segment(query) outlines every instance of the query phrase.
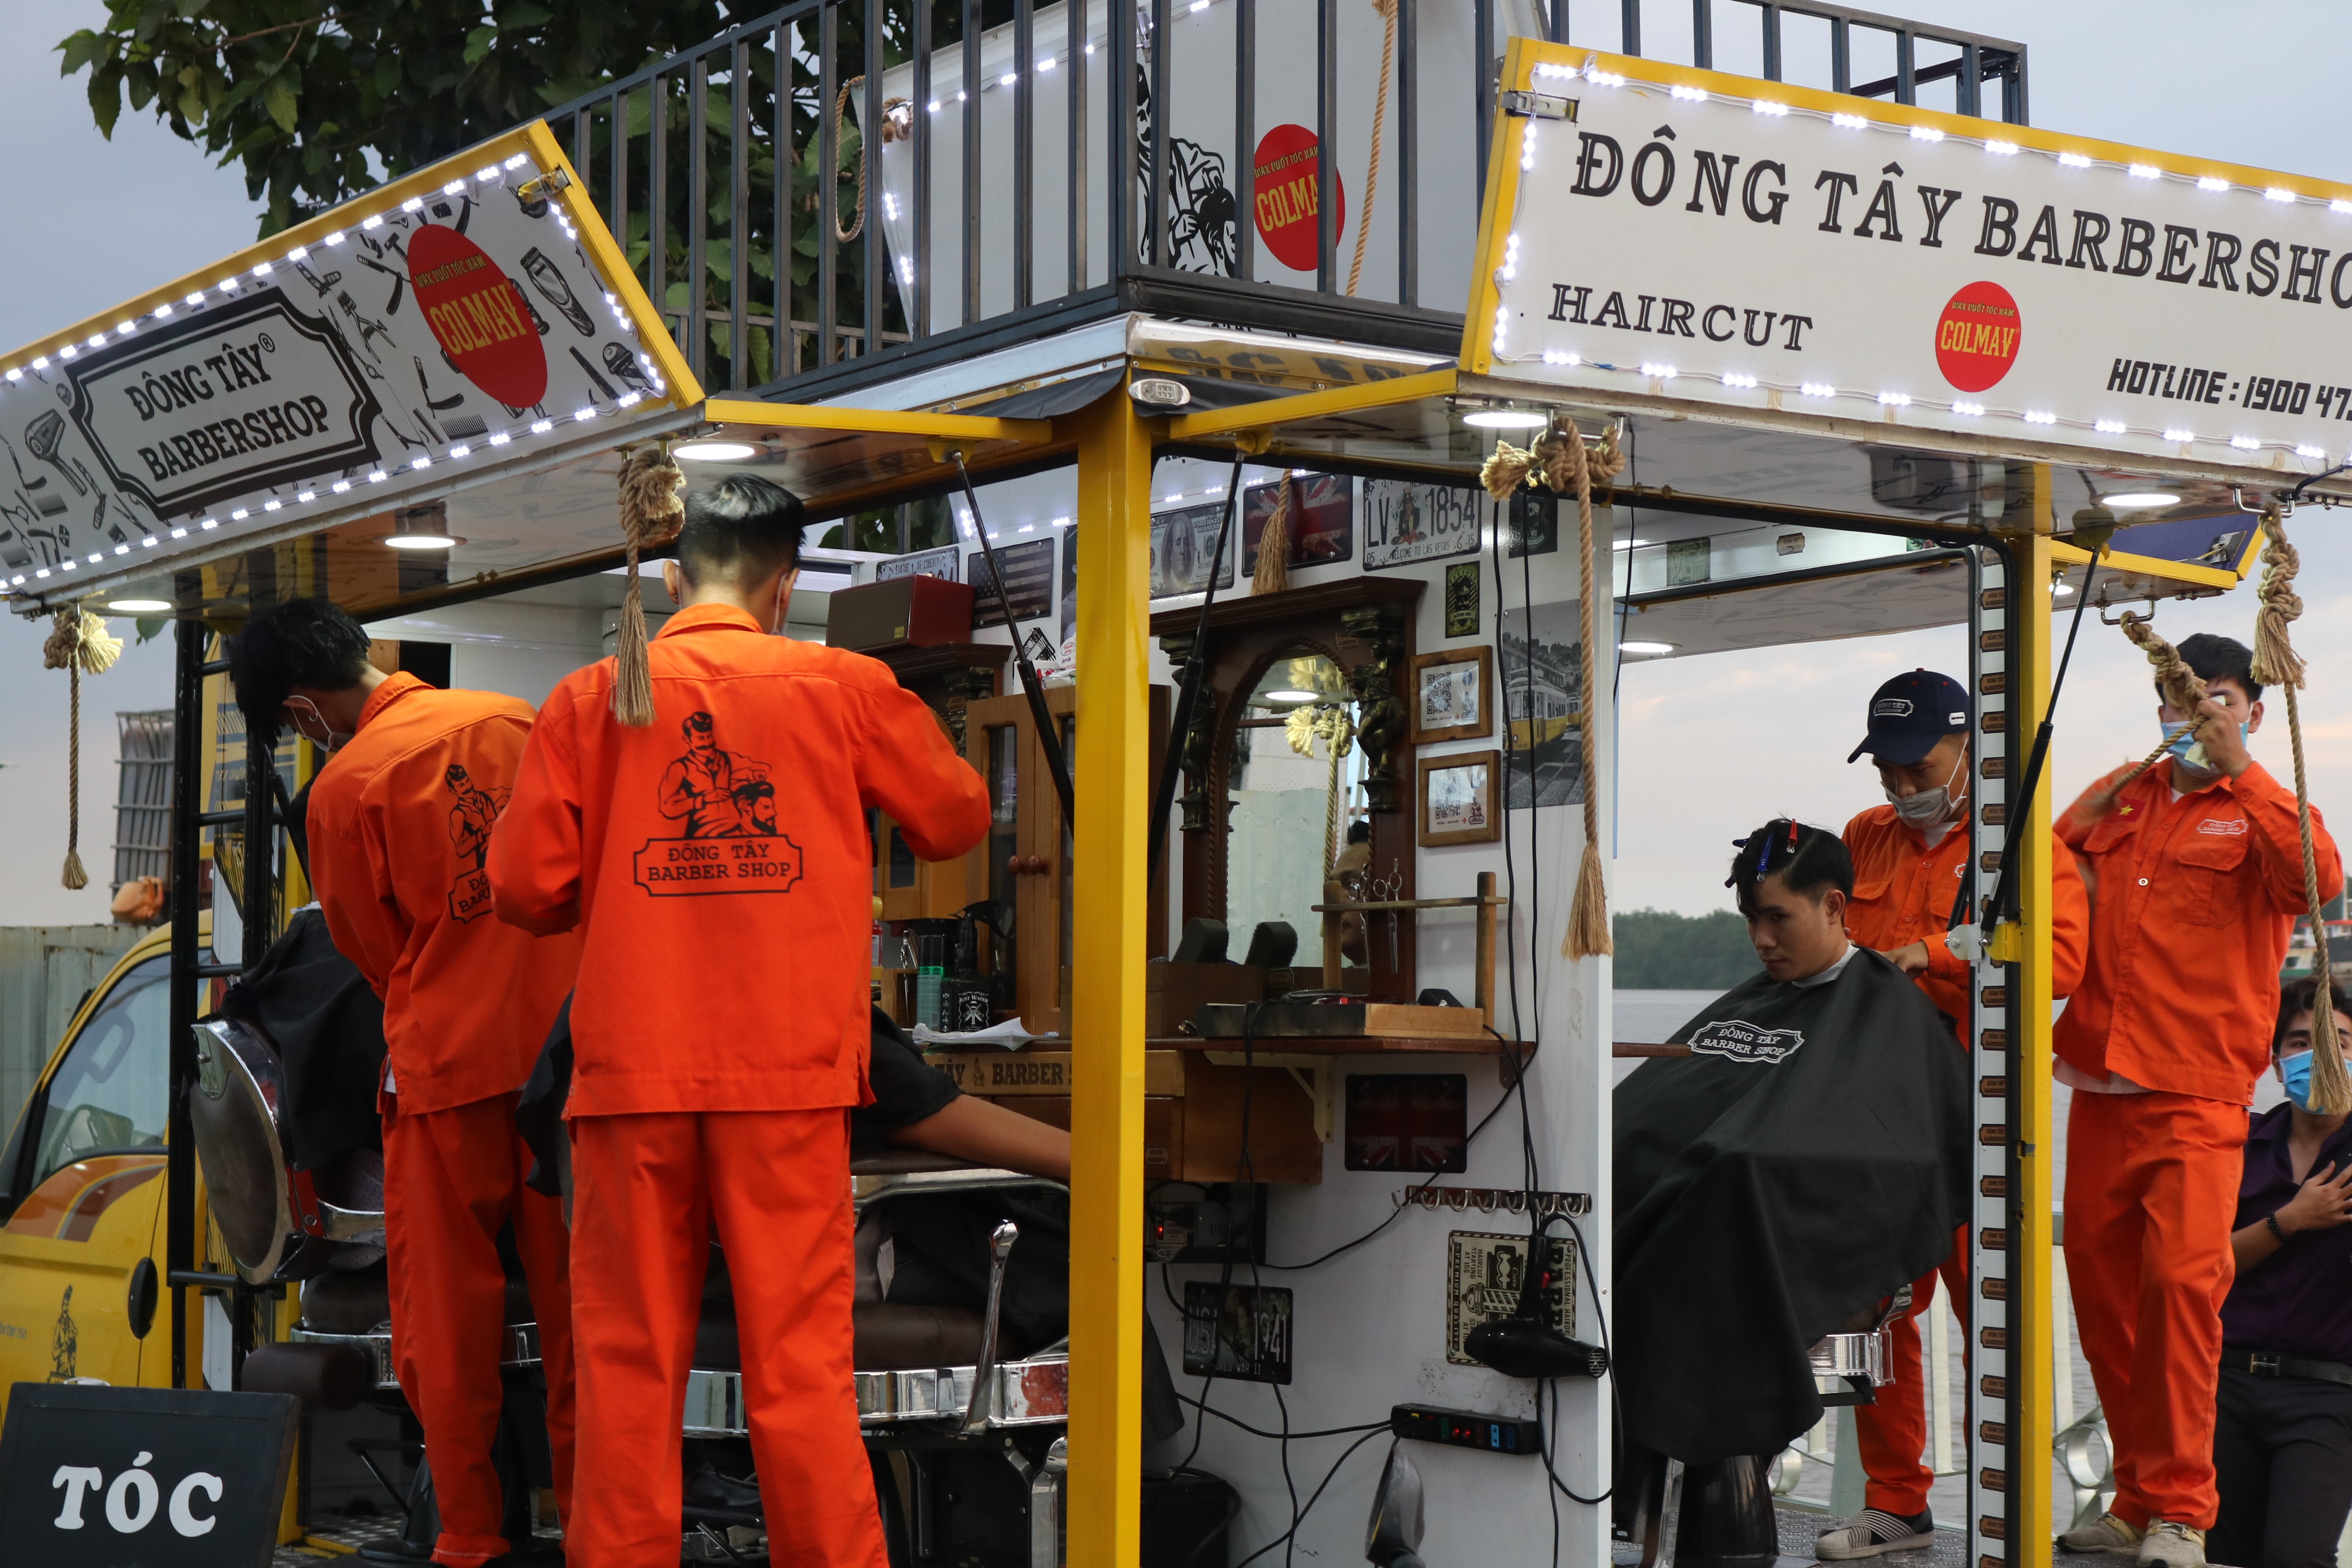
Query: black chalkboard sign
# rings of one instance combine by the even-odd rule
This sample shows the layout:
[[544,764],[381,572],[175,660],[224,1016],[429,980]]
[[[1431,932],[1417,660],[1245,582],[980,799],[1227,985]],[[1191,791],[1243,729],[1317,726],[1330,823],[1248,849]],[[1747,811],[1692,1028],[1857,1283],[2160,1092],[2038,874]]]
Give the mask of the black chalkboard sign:
[[5,1431],[0,1429],[0,1534],[13,1561],[59,1568],[257,1568],[272,1560],[296,1441],[298,1400],[291,1395],[18,1382],[10,1392]]

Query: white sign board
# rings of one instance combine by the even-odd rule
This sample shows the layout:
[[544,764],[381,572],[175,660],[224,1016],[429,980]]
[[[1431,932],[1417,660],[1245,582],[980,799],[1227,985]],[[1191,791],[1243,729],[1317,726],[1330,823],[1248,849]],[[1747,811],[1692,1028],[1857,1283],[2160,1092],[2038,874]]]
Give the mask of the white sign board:
[[392,511],[406,494],[446,491],[456,467],[499,462],[561,431],[665,405],[693,389],[675,386],[632,320],[635,285],[594,259],[582,226],[597,220],[545,172],[561,166],[542,132],[516,133],[475,153],[457,179],[447,167],[399,183],[99,321],[0,363],[0,584],[38,595],[79,592],[82,583],[290,521],[295,515]]
[[2090,449],[2108,463],[2138,456],[2296,479],[2344,460],[2352,444],[2352,189],[1744,79],[1516,40],[1505,84],[1538,95],[1503,117],[1483,239],[1486,275],[1470,318],[1465,370],[1545,386],[1956,433],[2001,443]]

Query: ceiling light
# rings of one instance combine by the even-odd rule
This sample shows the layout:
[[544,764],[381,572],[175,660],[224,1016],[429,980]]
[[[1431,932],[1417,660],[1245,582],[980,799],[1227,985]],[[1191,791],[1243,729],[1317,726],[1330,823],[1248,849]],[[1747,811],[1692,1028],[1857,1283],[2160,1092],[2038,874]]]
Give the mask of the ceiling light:
[[109,601],[107,608],[120,613],[134,615],[158,614],[169,611],[174,607],[170,601],[132,598]]
[[1653,542],[1633,539],[1613,542],[1612,550],[1622,551],[1648,547]]
[[2157,508],[2172,506],[2179,503],[2180,497],[2175,493],[2157,491],[2112,493],[2096,499],[2109,509]]
[[760,455],[762,447],[747,442],[719,439],[705,439],[680,443],[672,448],[673,456],[689,460],[719,462],[746,460]]
[[2062,582],[2053,584],[2053,594],[2056,596],[2068,596],[2077,592],[2072,584]]
[[1463,416],[1463,423],[1473,427],[1493,429],[1525,429],[1543,427],[1550,423],[1550,415],[1539,411],[1497,408],[1469,413]]
[[1664,642],[1642,641],[1622,641],[1618,646],[1620,652],[1640,656],[1660,656],[1670,655],[1677,651],[1679,645]]
[[1286,689],[1262,693],[1263,700],[1271,702],[1296,703],[1308,703],[1320,701],[1319,694],[1312,691]]
[[379,541],[387,547],[401,550],[424,551],[448,550],[465,542],[464,539],[451,533],[447,529],[446,503],[436,501],[401,510],[395,516],[395,531]]

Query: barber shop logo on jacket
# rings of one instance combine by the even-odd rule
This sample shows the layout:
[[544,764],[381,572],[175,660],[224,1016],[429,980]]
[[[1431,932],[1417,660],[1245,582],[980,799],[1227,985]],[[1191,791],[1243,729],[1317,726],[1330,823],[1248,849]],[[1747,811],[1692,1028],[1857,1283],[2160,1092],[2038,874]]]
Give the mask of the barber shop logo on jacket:
[[1795,1029],[1765,1029],[1740,1020],[1720,1020],[1706,1024],[1695,1031],[1687,1043],[1695,1055],[1717,1056],[1745,1064],[1777,1065],[1803,1045],[1802,1032]]
[[722,747],[714,717],[699,710],[681,721],[685,751],[665,768],[657,795],[661,816],[677,826],[677,836],[650,837],[635,855],[635,881],[651,896],[663,897],[790,891],[803,875],[802,850],[778,826],[776,790],[769,764]]

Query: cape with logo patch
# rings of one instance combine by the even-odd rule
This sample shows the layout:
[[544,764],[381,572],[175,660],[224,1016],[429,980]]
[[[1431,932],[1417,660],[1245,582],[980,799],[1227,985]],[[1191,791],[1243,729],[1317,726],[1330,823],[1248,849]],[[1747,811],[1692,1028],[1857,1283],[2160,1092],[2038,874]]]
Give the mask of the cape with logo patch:
[[1723,995],[1674,1035],[1696,1055],[1646,1060],[1614,1090],[1615,1363],[1627,1436],[1651,1449],[1690,1462],[1775,1451],[1819,1421],[1822,1408],[1806,1355],[1823,1334],[1867,1325],[1851,1321],[1943,1259],[1966,1215],[1969,1160],[1967,1062],[1938,1012],[1889,961],[1859,949],[1834,981],[1804,988],[1758,975]]

